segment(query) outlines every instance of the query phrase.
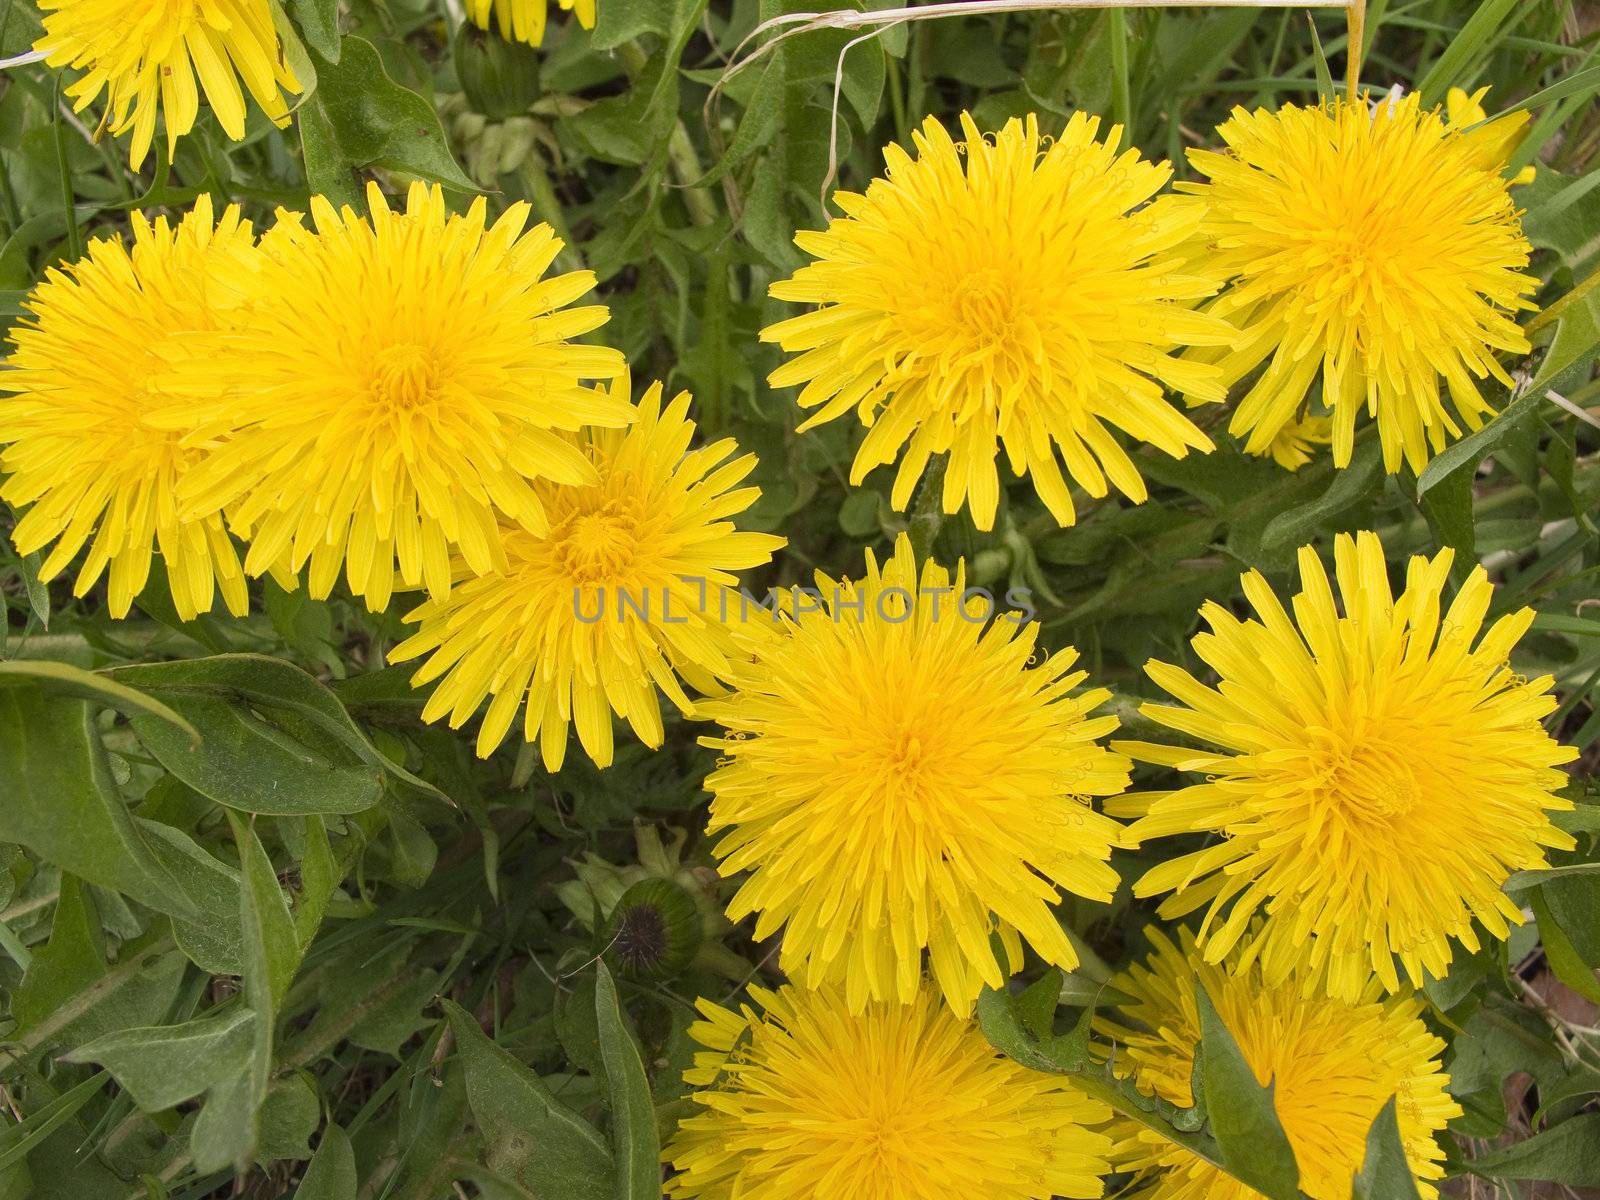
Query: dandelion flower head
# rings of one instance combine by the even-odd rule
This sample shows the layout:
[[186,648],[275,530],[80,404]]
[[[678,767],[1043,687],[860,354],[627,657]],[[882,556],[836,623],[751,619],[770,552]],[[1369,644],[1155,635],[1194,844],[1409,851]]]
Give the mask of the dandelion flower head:
[[1524,271],[1532,252],[1504,178],[1504,121],[1464,133],[1412,95],[1378,101],[1247,111],[1238,107],[1219,130],[1227,151],[1190,150],[1190,161],[1206,182],[1177,185],[1205,201],[1205,229],[1217,264],[1233,282],[1209,309],[1239,326],[1238,343],[1225,350],[1200,350],[1194,357],[1218,364],[1228,385],[1265,366],[1233,412],[1229,432],[1247,436],[1246,450],[1259,454],[1301,415],[1316,380],[1333,419],[1334,464],[1348,466],[1360,416],[1376,421],[1386,470],[1394,474],[1403,462],[1416,472],[1450,440],[1480,426],[1493,409],[1480,388],[1485,379],[1509,389],[1512,380],[1497,355],[1527,353],[1531,346],[1515,320],[1538,281]]
[[268,0],[40,0],[44,30],[36,45],[52,67],[81,69],[85,74],[65,89],[80,112],[104,92],[108,94],[107,120],[114,135],[132,131],[129,160],[136,171],[145,160],[153,141],[158,113],[165,116],[169,157],[179,137],[193,129],[202,92],[226,135],[236,141],[244,139],[246,107],[240,81],[267,116],[282,126],[289,120],[285,93],[298,94],[302,89],[282,52]]
[[949,455],[941,487],[945,513],[968,507],[979,529],[992,529],[1001,492],[996,459],[1002,446],[1013,475],[1027,474],[1042,501],[1063,526],[1074,521],[1074,503],[1061,468],[1092,497],[1107,494],[1107,481],[1136,502],[1147,496],[1142,477],[1113,430],[1178,457],[1213,444],[1162,392],[1167,386],[1199,402],[1225,395],[1214,368],[1173,354],[1177,347],[1223,345],[1233,337],[1227,323],[1192,309],[1219,286],[1192,251],[1202,208],[1190,198],[1160,194],[1171,168],[1118,148],[1120,127],[1100,137],[1098,120],[1079,113],[1053,141],[1041,135],[1036,118],[1014,119],[989,138],[964,114],[959,143],[932,117],[913,135],[915,157],[893,143],[885,149],[886,173],[860,194],[841,192],[834,198],[844,214],[823,231],[799,233],[795,243],[817,260],[770,288],[775,298],[818,307],[766,328],[761,335],[792,355],[769,379],[774,386],[803,385],[798,404],[814,411],[805,429],[855,411],[868,430],[853,464],[851,482],[858,485],[873,468],[898,460],[891,503],[903,511],[933,455]]
[[1131,796],[1107,807],[1123,816],[1144,813],[1129,832],[1142,840],[1184,833],[1212,834],[1212,843],[1154,866],[1135,886],[1136,896],[1172,892],[1159,911],[1168,918],[1205,908],[1198,936],[1208,962],[1261,963],[1268,986],[1276,986],[1307,962],[1334,996],[1353,1001],[1374,974],[1389,991],[1445,976],[1455,941],[1476,952],[1479,926],[1500,941],[1523,915],[1501,886],[1512,872],[1546,866],[1546,849],[1573,846],[1548,815],[1572,806],[1556,792],[1567,780],[1558,767],[1577,755],[1551,738],[1540,722],[1557,707],[1549,676],[1529,680],[1514,673],[1508,655],[1535,615],[1528,608],[1485,622],[1493,591],[1481,566],[1474,569],[1448,606],[1443,599],[1452,553],[1410,558],[1401,595],[1393,595],[1378,537],[1337,537],[1335,580],[1343,612],[1320,560],[1309,546],[1298,555],[1301,587],[1286,611],[1261,574],[1246,573],[1241,584],[1255,615],[1244,620],[1214,602],[1200,610],[1210,630],[1193,638],[1194,653],[1218,678],[1208,686],[1180,667],[1152,660],[1146,671],[1177,703],[1143,705],[1147,718],[1215,749],[1117,743],[1134,757],[1205,777],[1171,792]]
[[[904,535],[882,568],[869,552],[865,580],[836,582],[819,575],[814,597],[801,596],[768,638],[751,638],[752,656],[736,664],[728,698],[706,701],[699,709],[728,732],[705,741],[723,756],[705,786],[713,794],[708,829],[722,834],[714,848],[724,875],[750,872],[729,906],[732,920],[757,912],[756,938],[784,931],[780,964],[790,977],[810,988],[833,983],[854,1009],[872,1000],[910,1001],[920,987],[925,949],[934,978],[957,1014],[966,1015],[984,986],[998,987],[1020,964],[1021,939],[1048,961],[1072,968],[1078,959],[1052,907],[1063,893],[1107,901],[1119,880],[1108,860],[1124,831],[1092,807],[1091,797],[1114,795],[1127,786],[1128,761],[1099,744],[1118,722],[1092,712],[1110,696],[1103,688],[1074,693],[1085,678],[1070,647],[1037,662],[1037,626],[1009,613],[986,622],[990,602],[968,591],[962,566],[953,575],[930,560],[919,567]],[[990,938],[997,932],[1005,951],[998,957]]]
[[416,184],[403,212],[392,212],[377,186],[369,187],[370,220],[314,197],[311,228],[289,213],[262,240],[262,264],[236,281],[250,308],[207,357],[188,364],[189,384],[202,396],[220,396],[203,428],[217,446],[186,482],[185,501],[200,509],[227,506],[231,524],[251,539],[246,568],[253,575],[285,561],[297,573],[309,562],[309,592],[325,597],[343,568],[350,590],[380,612],[395,589],[423,587],[437,600],[450,593],[453,551],[474,575],[504,569],[500,524],[544,534],[550,525],[535,481],[593,485],[596,466],[569,434],[589,425],[621,426],[633,413],[623,398],[585,384],[622,373],[620,353],[572,341],[606,321],[604,306],[568,307],[595,284],[589,271],[544,276],[562,246],[547,224],[525,230],[529,205],[513,204],[491,227],[481,198],[464,214],[447,214],[441,190]]
[[953,1016],[930,987],[917,991],[908,1003],[875,1003],[855,1012],[838,990],[785,987],[775,992],[751,988],[762,1011],[746,1006],[736,1013],[703,998],[696,1003],[703,1019],[690,1027],[691,1036],[704,1048],[686,1075],[697,1110],[682,1121],[662,1156],[678,1170],[667,1184],[668,1195],[683,1200],[733,1200],[754,1195],[769,1200],[908,1200],[1038,1200],[1100,1196],[1111,1140],[1093,1128],[1109,1119],[1109,1108],[1077,1092],[1061,1077],[1031,1071],[997,1054],[973,1022]]
[[[783,538],[737,529],[734,519],[757,500],[760,489],[739,486],[757,464],[728,438],[690,450],[696,427],[688,415],[690,396],[682,392],[663,408],[661,386],[655,383],[640,398],[635,421],[625,429],[590,429],[574,439],[597,476],[590,484],[534,483],[549,526],[546,534],[510,527],[503,534],[504,571],[479,576],[462,563],[448,598],[427,601],[406,617],[420,629],[389,654],[396,662],[428,656],[414,679],[418,687],[439,679],[422,715],[460,726],[486,698],[491,698],[476,744],[485,755],[504,739],[520,706],[524,709],[523,737],[540,743],[548,770],[561,768],[572,722],[587,754],[602,767],[613,757],[612,713],[625,718],[643,743],[656,748],[664,738],[658,691],[685,713],[693,706],[678,677],[706,686],[730,673],[729,657],[737,652],[725,622],[736,610],[726,598],[740,571],[767,563]],[[626,381],[612,388],[616,397],[627,400]]]
[[192,410],[172,389],[171,358],[185,337],[218,329],[230,297],[218,278],[254,257],[254,232],[232,206],[216,221],[210,198],[203,195],[175,227],[163,216],[153,222],[133,213],[131,246],[119,238],[94,239],[81,261],[48,271],[26,300],[27,315],[13,328],[9,370],[1,374],[0,425],[1,466],[7,475],[0,497],[24,511],[12,534],[18,554],[30,554],[54,543],[39,572],[45,582],[58,576],[87,544],[88,550],[73,590],[81,596],[109,571],[109,610],[124,617],[149,578],[153,549],[162,555],[175,609],[184,620],[211,609],[218,588],[229,610],[242,615],[248,604],[245,578],[218,506],[180,513],[178,489],[202,455],[184,444]]
[[[1151,929],[1152,953],[1112,979],[1112,986],[1134,998],[1114,1015],[1095,1020],[1100,1032],[1115,1040],[1118,1067],[1131,1074],[1140,1090],[1184,1107],[1192,1105],[1191,1079],[1200,1031],[1196,986],[1203,987],[1260,1084],[1272,1084],[1275,1108],[1300,1170],[1300,1189],[1313,1200],[1348,1200],[1373,1121],[1393,1096],[1403,1149],[1424,1200],[1438,1195],[1431,1181],[1443,1177],[1443,1152],[1435,1137],[1462,1110],[1450,1096],[1440,1057],[1446,1046],[1421,1020],[1422,1002],[1415,993],[1386,997],[1372,979],[1351,1002],[1306,993],[1296,980],[1269,986],[1256,966],[1235,974],[1203,959],[1189,930],[1180,928],[1178,943]],[[1111,1128],[1119,1137],[1115,1165],[1139,1176],[1130,1194],[1142,1200],[1258,1200],[1258,1193],[1186,1149],[1120,1117]]]

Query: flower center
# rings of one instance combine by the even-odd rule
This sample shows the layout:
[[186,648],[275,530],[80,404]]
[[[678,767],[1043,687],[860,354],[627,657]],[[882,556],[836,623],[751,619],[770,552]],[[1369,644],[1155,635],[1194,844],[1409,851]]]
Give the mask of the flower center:
[[391,410],[408,411],[423,407],[432,399],[435,388],[435,374],[431,356],[421,347],[412,343],[399,343],[382,349],[374,356],[371,367],[370,384],[372,395],[379,404]]
[[929,755],[921,739],[914,732],[902,730],[891,753],[890,759],[893,769],[908,775],[920,773]]
[[641,518],[636,505],[611,499],[596,509],[571,514],[552,531],[557,561],[575,585],[590,586],[613,581],[626,574],[636,561],[641,539]]
[[1406,815],[1415,805],[1420,797],[1414,772],[1401,753],[1385,747],[1360,746],[1334,764],[1328,776],[1327,793],[1341,810],[1356,816],[1377,820],[1387,820]]
[[[897,714],[891,713],[877,731],[860,765],[878,782],[872,794],[886,798],[893,797],[927,814],[927,805],[937,803],[959,783],[959,772],[952,773],[952,766],[960,761],[960,749],[951,745],[958,734],[949,721],[941,720],[939,714],[912,704]],[[885,680],[878,686],[891,690],[897,685]]]
[[950,299],[951,309],[957,323],[968,331],[977,340],[993,343],[1003,343],[1009,340],[1016,316],[1015,290],[1011,282],[997,270],[986,268],[971,272],[957,283]]

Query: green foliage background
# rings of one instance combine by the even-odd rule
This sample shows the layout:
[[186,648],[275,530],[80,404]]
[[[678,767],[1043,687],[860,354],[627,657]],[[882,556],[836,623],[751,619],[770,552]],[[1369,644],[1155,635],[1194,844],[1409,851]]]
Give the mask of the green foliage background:
[[[685,976],[649,986],[617,981],[595,960],[605,913],[627,882],[663,874],[715,896],[702,830],[708,755],[681,721],[656,754],[628,743],[603,774],[575,753],[555,777],[513,746],[480,763],[463,737],[420,724],[421,698],[385,660],[400,621],[262,585],[251,616],[178,622],[158,578],[123,622],[0,549],[6,619],[0,677],[0,1200],[297,1195],[303,1200],[641,1196],[654,1193],[658,1139],[682,1114],[690,1000],[774,978],[769,947],[721,925]],[[60,80],[41,65],[11,69],[0,84],[0,314],[8,321],[45,267],[126,226],[128,211],[239,200],[259,225],[316,191],[353,201],[366,177],[393,191],[418,176],[447,184],[453,203],[526,201],[569,242],[558,267],[590,266],[614,315],[600,336],[628,353],[635,379],[691,389],[705,436],[732,435],[762,458],[753,526],[785,533],[791,545],[755,587],[859,570],[863,545],[884,548],[909,519],[888,509],[886,471],[846,488],[854,429],[844,420],[797,438],[794,398],[764,384],[777,359],[756,332],[783,312],[766,287],[800,263],[793,232],[822,224],[824,179],[860,188],[921,117],[971,110],[982,127],[1033,110],[1051,127],[1081,107],[1125,125],[1132,145],[1180,164],[1233,106],[1312,99],[1341,75],[1347,40],[1342,13],[1247,9],[1027,13],[900,23],[840,54],[855,32],[807,31],[729,76],[756,23],[807,6],[787,0],[602,0],[592,34],[557,16],[540,51],[457,31],[440,0],[285,0],[293,61],[311,90],[285,132],[254,116],[248,140],[230,144],[206,114],[175,157],[138,174],[58,105]],[[1051,646],[1075,643],[1137,737],[1144,660],[1186,661],[1200,601],[1235,599],[1239,571],[1258,566],[1282,585],[1296,547],[1346,529],[1377,529],[1393,562],[1448,544],[1495,575],[1499,611],[1531,604],[1541,613],[1516,665],[1557,678],[1556,733],[1585,750],[1570,790],[1580,848],[1549,873],[1512,882],[1534,919],[1504,944],[1466,955],[1427,993],[1463,1116],[1450,1143],[1455,1195],[1535,1196],[1600,1185],[1600,874],[1595,873],[1600,725],[1600,432],[1544,396],[1595,408],[1600,292],[1590,292],[1544,328],[1500,419],[1414,477],[1383,477],[1371,440],[1336,474],[1325,457],[1295,474],[1239,453],[1206,412],[1219,452],[1180,461],[1139,453],[1152,501],[1091,504],[1076,527],[1061,531],[1023,484],[1011,487],[993,535],[923,511],[917,535],[947,561],[966,555],[978,583],[1031,588]],[[1442,101],[1446,87],[1491,85],[1489,111],[1523,103],[1535,117],[1519,156],[1539,172],[1519,193],[1548,306],[1600,264],[1600,8],[1579,0],[1374,0],[1363,81]],[[1009,1054],[1113,1092],[1086,1056],[1078,1013],[1111,968],[1139,952],[1149,909],[1122,893],[1111,907],[1068,901],[1061,914],[1087,950],[1082,971],[984,1002],[985,1029]],[[1281,1195],[1272,1115],[1219,1027],[1204,1050],[1208,1112],[1151,1111],[1148,1117]],[[24,53],[39,31],[31,2],[0,0],[0,56]],[[1380,1122],[1359,1194],[1401,1196]],[[1142,873],[1144,851],[1121,862],[1125,879]]]

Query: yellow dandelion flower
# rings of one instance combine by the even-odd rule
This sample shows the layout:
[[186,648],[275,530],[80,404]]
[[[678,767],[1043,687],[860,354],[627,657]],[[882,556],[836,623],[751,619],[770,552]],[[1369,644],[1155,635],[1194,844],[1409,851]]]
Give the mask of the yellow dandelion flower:
[[1362,411],[1377,421],[1386,470],[1397,473],[1402,460],[1416,472],[1451,439],[1479,426],[1492,410],[1475,381],[1488,377],[1512,385],[1496,353],[1526,354],[1531,347],[1512,315],[1527,308],[1538,281],[1524,272],[1531,250],[1508,192],[1498,134],[1459,133],[1412,96],[1379,102],[1370,112],[1365,103],[1247,112],[1241,108],[1218,130],[1230,152],[1189,151],[1190,162],[1209,182],[1177,185],[1208,204],[1204,229],[1232,285],[1209,308],[1240,326],[1238,342],[1225,351],[1201,351],[1196,357],[1218,364],[1230,385],[1265,362],[1267,367],[1233,412],[1229,432],[1249,436],[1245,449],[1258,454],[1295,418],[1320,374],[1322,401],[1333,414],[1334,462],[1342,468],[1351,460],[1355,425]]
[[979,529],[992,529],[999,497],[998,448],[1003,445],[1013,475],[1029,474],[1040,498],[1063,526],[1074,522],[1074,505],[1059,465],[1093,497],[1107,494],[1107,481],[1136,502],[1147,496],[1142,478],[1111,427],[1178,457],[1213,443],[1162,395],[1165,384],[1199,402],[1225,395],[1214,368],[1170,354],[1174,347],[1227,344],[1233,333],[1224,322],[1191,309],[1218,287],[1191,252],[1202,208],[1190,198],[1158,194],[1171,168],[1116,149],[1120,127],[1100,139],[1098,119],[1076,114],[1055,141],[1041,136],[1036,118],[1014,119],[988,139],[964,113],[959,144],[931,117],[914,136],[916,159],[893,143],[885,149],[886,173],[862,194],[839,192],[834,199],[846,215],[821,232],[801,232],[795,244],[818,260],[770,288],[775,298],[820,307],[768,327],[761,336],[795,355],[769,377],[773,387],[803,384],[799,405],[818,409],[802,430],[855,410],[868,432],[855,458],[850,482],[858,485],[873,468],[900,459],[892,492],[893,507],[904,510],[932,455],[949,454],[941,501],[948,514],[967,504]]
[[[990,601],[930,560],[920,571],[904,535],[882,570],[869,551],[866,580],[835,582],[819,574],[814,593],[796,595],[793,614],[752,642],[752,658],[735,666],[730,697],[699,706],[728,736],[704,740],[724,756],[705,784],[713,796],[708,829],[726,831],[714,848],[723,874],[751,873],[730,903],[731,919],[759,912],[754,936],[762,940],[785,928],[780,965],[808,988],[836,983],[855,1010],[870,1000],[910,1000],[919,989],[925,947],[934,976],[957,1014],[966,1015],[985,984],[997,987],[1021,964],[1019,935],[1047,960],[1071,969],[1078,960],[1051,906],[1063,892],[1108,901],[1119,879],[1107,860],[1124,831],[1091,807],[1090,797],[1118,794],[1127,784],[1129,762],[1096,741],[1116,728],[1116,717],[1090,715],[1110,694],[1101,688],[1071,696],[1086,675],[1072,670],[1077,651],[1063,650],[1032,669],[1038,626],[1007,613],[985,624]],[[1000,962],[990,940],[997,930],[1006,952]]]
[[342,568],[352,591],[381,612],[397,582],[442,600],[450,591],[452,549],[475,575],[503,569],[500,522],[543,534],[549,525],[534,480],[593,485],[597,468],[566,432],[588,425],[619,426],[632,418],[626,400],[582,385],[584,380],[615,377],[623,369],[620,353],[569,341],[605,322],[604,306],[566,308],[595,284],[589,271],[541,278],[563,245],[543,223],[524,233],[530,206],[517,203],[489,228],[481,198],[466,215],[446,215],[442,191],[417,184],[403,213],[392,212],[375,184],[368,191],[371,221],[313,198],[314,232],[288,213],[262,241],[262,263],[234,280],[250,311],[207,355],[185,365],[192,385],[207,395],[233,387],[202,428],[219,445],[184,481],[183,498],[199,511],[227,506],[232,527],[250,536],[246,570],[253,575],[285,561],[296,572],[308,562],[311,595],[326,596]]
[[[1097,1018],[1097,1027],[1116,1042],[1116,1062],[1144,1091],[1185,1107],[1192,1105],[1191,1077],[1200,1030],[1195,986],[1202,985],[1260,1083],[1273,1083],[1275,1108],[1300,1170],[1300,1188],[1313,1200],[1348,1200],[1372,1123],[1393,1096],[1405,1155],[1425,1200],[1438,1195],[1431,1181],[1443,1177],[1443,1153],[1435,1137],[1461,1110],[1448,1093],[1449,1080],[1439,1061],[1446,1044],[1421,1021],[1422,1001],[1413,993],[1386,998],[1371,978],[1352,1002],[1307,994],[1296,980],[1271,987],[1254,967],[1236,974],[1202,960],[1187,929],[1179,931],[1181,946],[1151,929],[1152,954],[1112,979],[1113,986],[1134,998],[1116,1017]],[[1258,1193],[1186,1150],[1129,1121],[1118,1119],[1111,1129],[1121,1138],[1115,1157],[1119,1168],[1136,1172],[1139,1200],[1257,1200]]]
[[1264,457],[1270,457],[1281,466],[1292,472],[1307,464],[1314,457],[1317,447],[1329,445],[1332,439],[1332,419],[1326,415],[1308,414],[1283,426],[1269,444],[1254,453]]
[[[466,0],[467,17],[479,28],[488,30],[492,19],[502,38],[538,46],[542,43],[547,19],[547,0]],[[581,26],[586,29],[594,28],[596,13],[596,0],[559,0],[561,10],[574,11]]]
[[[93,239],[83,261],[50,270],[25,302],[30,314],[13,329],[10,370],[0,374],[0,416],[0,467],[8,474],[0,498],[17,507],[28,506],[12,534],[16,549],[24,555],[55,543],[40,572],[46,582],[60,574],[87,543],[89,550],[73,589],[80,597],[109,569],[109,605],[112,616],[123,617],[148,580],[153,545],[165,562],[175,609],[186,620],[210,609],[218,587],[229,610],[241,615],[248,608],[245,578],[217,507],[180,515],[175,492],[200,455],[182,444],[186,407],[163,389],[171,371],[166,357],[184,334],[217,328],[220,304],[217,276],[225,266],[255,254],[252,229],[232,206],[215,222],[210,198],[203,196],[174,229],[163,216],[152,224],[135,211],[131,249],[118,239]],[[159,420],[176,405],[176,419]]]
[[[1457,86],[1448,90],[1446,100],[1446,120],[1451,126],[1463,129],[1489,120],[1482,102],[1490,89],[1486,85],[1469,94]],[[1491,124],[1494,134],[1499,140],[1495,153],[1496,160],[1507,164],[1519,144],[1528,117],[1526,110],[1518,110],[1498,116]],[[1532,182],[1536,177],[1536,168],[1528,164],[1509,180],[1512,186],[1521,186]],[[1471,136],[1488,137],[1488,130],[1475,130]]]
[[1182,668],[1152,660],[1146,672],[1181,704],[1142,707],[1151,720],[1220,749],[1214,752],[1140,743],[1114,744],[1135,758],[1205,775],[1205,782],[1107,807],[1123,816],[1147,812],[1129,831],[1140,839],[1201,832],[1221,839],[1155,867],[1135,885],[1137,896],[1173,891],[1160,912],[1170,918],[1207,906],[1200,934],[1208,962],[1220,962],[1238,947],[1240,969],[1259,959],[1269,986],[1281,984],[1303,961],[1326,973],[1329,993],[1353,1001],[1374,972],[1390,992],[1401,987],[1396,960],[1413,986],[1447,973],[1454,939],[1476,952],[1475,920],[1498,940],[1523,916],[1501,887],[1512,871],[1546,866],[1545,847],[1571,848],[1573,839],[1553,826],[1547,813],[1572,806],[1554,793],[1567,779],[1557,767],[1577,754],[1551,739],[1539,722],[1557,707],[1549,676],[1527,681],[1510,670],[1509,652],[1534,618],[1531,608],[1503,616],[1483,628],[1493,589],[1479,566],[1445,609],[1442,600],[1452,553],[1410,559],[1403,594],[1393,597],[1377,535],[1338,536],[1334,552],[1342,616],[1322,564],[1311,546],[1299,552],[1301,590],[1291,601],[1293,620],[1258,572],[1243,575],[1243,591],[1257,617],[1243,621],[1215,602],[1200,610],[1210,629],[1192,641],[1196,654],[1220,679],[1206,687]]
[[[731,520],[759,498],[758,487],[737,487],[757,465],[755,455],[737,456],[732,438],[689,451],[696,425],[687,417],[690,397],[682,392],[663,410],[659,383],[641,397],[635,422],[625,430],[596,430],[577,441],[598,478],[590,485],[534,484],[551,526],[547,535],[509,528],[504,537],[505,572],[478,577],[462,564],[448,599],[428,601],[406,616],[421,629],[389,654],[397,662],[430,655],[413,680],[418,687],[443,677],[422,714],[429,722],[447,715],[458,728],[486,697],[493,696],[476,742],[481,756],[500,744],[525,700],[524,737],[540,742],[545,765],[554,772],[562,765],[571,720],[587,753],[602,768],[613,760],[612,712],[626,719],[642,742],[656,748],[664,739],[657,689],[686,714],[692,705],[676,677],[697,681],[726,676],[735,647],[720,614],[732,611],[725,594],[738,583],[734,572],[767,563],[783,538],[737,530]],[[629,391],[625,382],[613,390],[625,402]]]
[[1062,1077],[1033,1072],[997,1054],[973,1022],[954,1017],[925,986],[905,1004],[877,1003],[856,1014],[837,989],[810,991],[789,986],[774,992],[751,988],[764,1013],[745,1005],[737,1014],[702,998],[696,1003],[703,1018],[689,1031],[704,1048],[685,1076],[699,1109],[683,1120],[662,1155],[678,1171],[666,1184],[667,1195],[688,1200],[812,1200],[823,1197],[857,1200],[1020,1200],[1100,1196],[1111,1139],[1092,1128],[1110,1118],[1109,1108],[1076,1092]]
[[154,137],[158,108],[165,117],[169,157],[179,138],[193,128],[202,91],[227,136],[236,141],[244,138],[246,107],[240,80],[266,115],[281,126],[289,121],[284,92],[298,94],[302,87],[284,58],[268,0],[48,0],[39,0],[45,30],[34,46],[52,67],[82,70],[85,74],[65,90],[80,112],[104,92],[108,93],[107,120],[116,136],[131,130],[130,165],[137,170],[147,157]]

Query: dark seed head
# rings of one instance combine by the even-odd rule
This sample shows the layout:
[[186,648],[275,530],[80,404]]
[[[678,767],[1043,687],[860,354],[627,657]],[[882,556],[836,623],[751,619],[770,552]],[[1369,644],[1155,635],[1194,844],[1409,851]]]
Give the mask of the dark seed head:
[[678,974],[688,966],[700,946],[702,935],[701,917],[693,899],[680,885],[665,879],[651,879],[635,884],[625,892],[610,915],[604,933],[604,957],[622,974],[633,979],[659,979]]

